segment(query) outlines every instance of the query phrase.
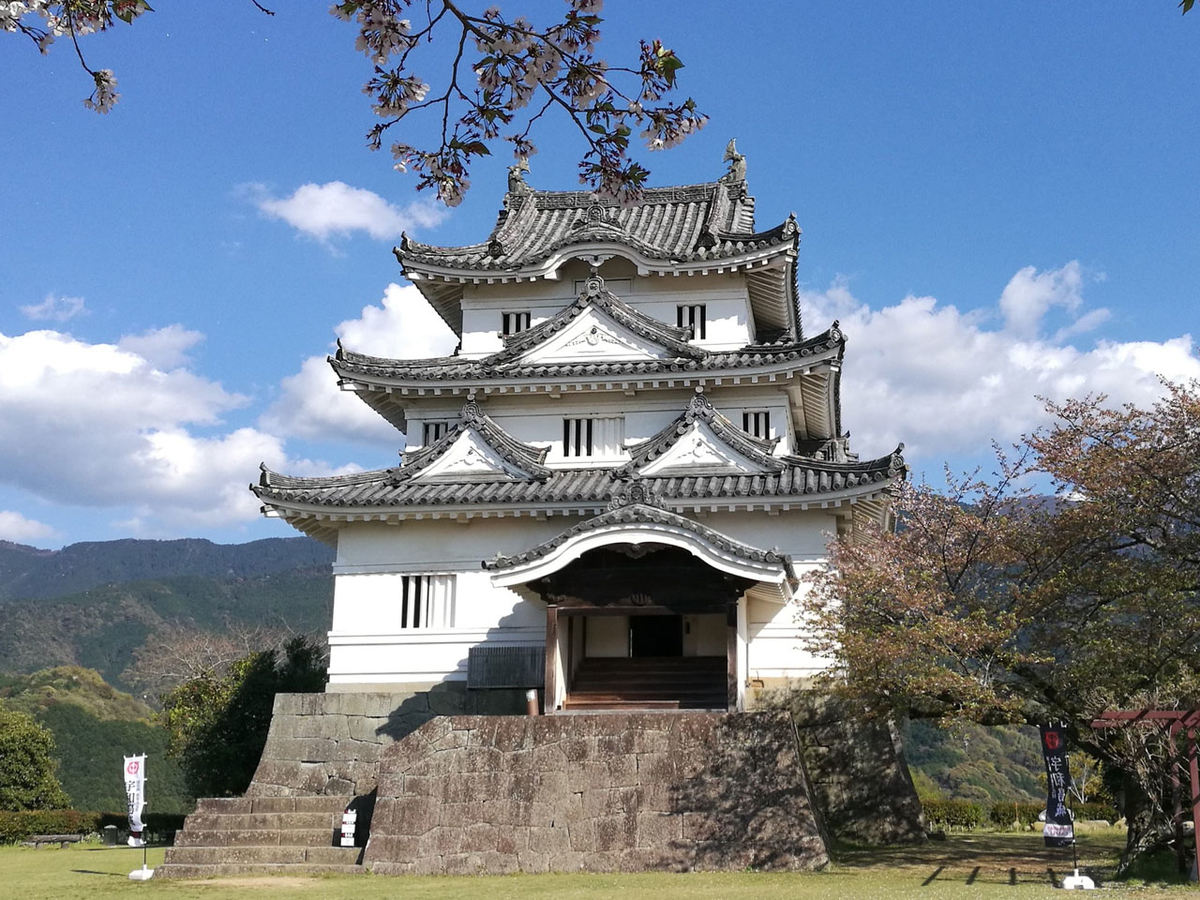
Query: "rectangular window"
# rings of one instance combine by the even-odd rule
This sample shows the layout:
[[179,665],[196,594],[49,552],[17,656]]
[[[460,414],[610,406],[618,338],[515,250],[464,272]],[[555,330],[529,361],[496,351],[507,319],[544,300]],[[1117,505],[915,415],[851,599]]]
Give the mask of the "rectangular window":
[[692,304],[690,305],[678,305],[677,310],[677,325],[682,328],[691,327],[693,339],[706,339],[706,304]]
[[529,311],[502,312],[502,334],[506,336],[516,334],[530,328],[531,314]]
[[616,457],[622,452],[624,441],[624,417],[581,417],[579,418],[564,418],[563,423],[563,455],[568,458],[587,457]]
[[403,575],[402,580],[400,606],[400,628],[405,630],[453,628],[455,615],[455,575]]
[[423,446],[428,446],[440,439],[447,433],[448,423],[444,421],[430,421],[423,424]]
[[743,430],[755,438],[770,439],[770,422],[769,411],[744,411],[743,416]]

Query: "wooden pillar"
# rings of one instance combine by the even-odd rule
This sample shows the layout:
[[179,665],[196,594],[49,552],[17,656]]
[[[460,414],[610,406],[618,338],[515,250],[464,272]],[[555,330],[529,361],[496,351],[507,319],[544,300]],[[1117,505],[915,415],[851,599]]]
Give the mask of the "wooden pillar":
[[1178,872],[1185,875],[1188,871],[1187,856],[1184,840],[1184,833],[1182,807],[1181,799],[1182,795],[1182,785],[1180,776],[1181,760],[1177,746],[1175,736],[1178,726],[1177,722],[1171,724],[1168,729],[1169,752],[1171,761],[1171,777],[1173,801],[1173,815],[1174,833]]
[[1197,755],[1197,734],[1195,730],[1189,730],[1187,740],[1191,795],[1191,807],[1194,827],[1193,832],[1196,851],[1196,864],[1198,871],[1198,877],[1200,877],[1200,762]]
[[558,607],[553,604],[547,604],[547,613],[545,643],[544,702],[543,709],[544,714],[552,714],[556,709],[557,685],[557,677],[559,657],[558,648]]
[[736,711],[738,702],[738,629],[737,600],[727,604],[727,707],[729,711]]

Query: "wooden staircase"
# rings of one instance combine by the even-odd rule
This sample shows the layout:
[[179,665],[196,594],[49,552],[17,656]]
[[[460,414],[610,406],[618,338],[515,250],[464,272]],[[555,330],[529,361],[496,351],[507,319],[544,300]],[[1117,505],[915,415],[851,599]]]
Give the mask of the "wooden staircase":
[[357,873],[365,871],[359,863],[362,847],[344,848],[334,845],[341,823],[341,814],[352,798],[341,796],[206,798],[199,801],[195,812],[188,816],[174,846],[167,850],[163,865],[156,870],[156,877],[179,878],[199,878],[228,875],[280,873],[286,874]]
[[564,703],[564,711],[581,711],[648,709],[690,709],[723,710],[727,709],[727,662],[725,657],[680,657],[586,658],[575,673]]

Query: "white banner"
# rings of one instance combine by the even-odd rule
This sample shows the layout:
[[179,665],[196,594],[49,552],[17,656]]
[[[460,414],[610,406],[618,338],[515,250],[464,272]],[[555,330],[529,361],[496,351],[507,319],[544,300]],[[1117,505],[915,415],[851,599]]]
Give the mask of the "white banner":
[[143,846],[142,834],[143,830],[142,814],[145,807],[145,755],[124,757],[124,777],[130,833],[128,842],[130,846]]

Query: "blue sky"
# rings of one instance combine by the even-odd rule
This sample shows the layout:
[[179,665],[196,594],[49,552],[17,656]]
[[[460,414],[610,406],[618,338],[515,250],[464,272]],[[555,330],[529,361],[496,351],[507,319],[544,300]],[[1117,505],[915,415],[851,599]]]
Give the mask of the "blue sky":
[[[90,86],[65,42],[43,57],[16,35],[0,35],[0,123],[7,150],[0,174],[0,208],[9,244],[0,269],[0,538],[52,547],[79,540],[190,535],[230,542],[289,532],[281,523],[260,521],[247,491],[259,459],[296,474],[391,465],[400,443],[352,397],[337,395],[322,359],[338,334],[357,349],[396,356],[445,351],[447,336],[402,280],[390,250],[401,227],[432,243],[463,244],[486,236],[503,193],[505,158],[479,165],[463,205],[442,211],[362,141],[372,116],[360,88],[371,67],[353,48],[353,30],[316,4],[281,4],[271,19],[234,0],[206,19],[164,0],[153,15],[83,43],[92,66],[115,69],[123,100],[107,117],[82,108]],[[839,316],[850,338],[843,396],[856,450],[875,457],[905,439],[917,477],[985,460],[990,439],[1009,441],[1045,421],[1036,398],[1106,391],[1117,401],[1152,402],[1158,374],[1195,378],[1200,210],[1192,157],[1200,141],[1200,99],[1193,87],[1200,12],[1182,18],[1173,0],[1082,8],[1075,4],[660,2],[608,1],[604,52],[610,60],[631,59],[639,37],[660,38],[683,57],[682,85],[711,117],[707,129],[675,150],[646,156],[656,185],[712,180],[730,136],[746,156],[760,224],[769,226],[795,210],[804,231],[799,267],[807,328],[814,333]],[[581,147],[564,120],[546,120],[528,181],[542,188],[571,188]],[[543,21],[563,8],[557,0],[500,4]],[[437,47],[422,75],[438,85]]]

